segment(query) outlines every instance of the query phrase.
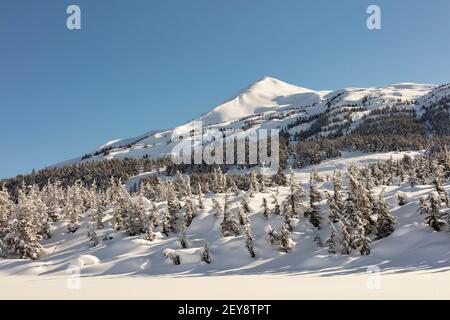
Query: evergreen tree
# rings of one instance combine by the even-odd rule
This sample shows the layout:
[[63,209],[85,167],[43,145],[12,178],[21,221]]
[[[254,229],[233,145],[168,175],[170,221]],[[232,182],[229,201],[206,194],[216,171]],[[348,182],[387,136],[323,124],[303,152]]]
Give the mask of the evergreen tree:
[[21,188],[19,191],[17,208],[14,213],[12,222],[11,231],[6,235],[5,240],[7,244],[9,252],[16,255],[22,259],[31,259],[35,260],[39,258],[39,254],[42,246],[39,243],[39,234],[38,236],[39,227],[35,222],[35,208],[32,202],[27,197],[24,191]]
[[99,240],[95,231],[95,229],[94,224],[90,224],[88,228],[88,236],[91,248],[92,247],[94,247],[98,245],[99,244]]
[[419,210],[421,214],[425,214],[425,222],[432,228],[436,231],[440,231],[445,222],[442,217],[440,210],[442,204],[441,199],[438,193],[434,191],[430,193],[427,197],[422,198],[419,204]]
[[363,237],[360,250],[361,255],[370,255],[371,251],[371,240],[368,236],[364,236],[366,237]]
[[289,193],[284,203],[284,214],[291,218],[295,217],[298,213],[299,208],[303,207],[303,199],[306,195],[302,187],[298,186],[294,183],[293,175],[292,173],[289,182]]
[[274,183],[275,183],[279,186],[286,186],[288,181],[287,178],[282,169],[280,165],[276,175],[273,178]]
[[241,209],[241,208],[238,203],[237,206],[237,214],[239,225],[243,226],[248,223],[249,223],[249,214]]
[[249,204],[245,196],[241,196],[241,205],[243,212],[247,213],[248,215],[251,212]]
[[286,225],[283,224],[280,236],[280,251],[287,253],[291,252],[293,248],[294,244],[291,238],[290,239],[291,233]]
[[187,197],[187,198],[184,205],[185,219],[185,223],[188,228],[191,224],[196,215],[194,207],[190,197]]
[[169,233],[172,232],[173,229],[170,217],[170,215],[167,205],[166,208],[164,210],[162,218],[162,233],[167,236],[169,236]]
[[144,239],[150,242],[151,242],[155,239],[155,235],[153,231],[153,221],[151,221],[149,220],[146,225],[146,229]]
[[0,239],[0,258],[7,258],[8,252],[7,246],[6,245],[3,241],[1,237]]
[[268,225],[265,230],[267,234],[269,242],[272,245],[274,245],[280,241],[280,236],[279,232],[270,225]]
[[249,253],[252,258],[255,258],[256,255],[254,249],[254,239],[251,232],[251,226],[249,222],[248,224],[244,225],[245,244],[246,247]]
[[213,209],[215,213],[216,216],[221,216],[223,214],[222,207],[219,203],[214,197],[212,200],[213,205]]
[[198,183],[198,208],[201,209],[205,209],[205,206],[202,199],[202,189],[200,183]]
[[93,220],[95,221],[97,230],[98,229],[103,229],[104,227],[103,221],[106,209],[108,204],[107,199],[107,197],[105,193],[100,191],[101,192],[98,192],[95,198],[93,208]]
[[133,236],[141,234],[145,232],[145,226],[147,219],[147,211],[145,207],[143,193],[139,193],[138,203],[131,203],[130,209],[125,216],[124,222],[124,226],[128,235]]
[[322,199],[320,194],[316,187],[314,181],[312,173],[310,176],[310,200],[309,207],[305,213],[305,217],[309,218],[310,223],[315,227],[315,228],[320,229],[321,218],[320,215],[320,208],[319,203]]
[[206,240],[205,239],[203,250],[201,252],[201,261],[206,262],[208,264],[210,264],[212,261],[210,256],[208,244]]
[[67,200],[66,205],[64,209],[64,212],[69,221],[69,223],[67,227],[68,231],[73,233],[77,231],[80,226],[80,218],[84,211],[84,198],[81,189],[81,182],[77,181],[74,185],[68,188],[66,196]]
[[336,254],[337,252],[338,241],[336,228],[335,227],[333,223],[330,223],[331,233],[330,238],[324,244],[328,246],[328,252],[332,254]]
[[236,222],[233,218],[229,209],[228,201],[228,197],[226,193],[225,198],[225,203],[223,213],[223,220],[221,224],[221,230],[222,234],[224,237],[229,236],[236,236],[240,234],[240,231],[238,226]]
[[281,211],[279,203],[277,198],[276,195],[273,194],[271,195],[272,199],[272,203],[274,206],[271,213],[276,216],[281,215]]
[[180,233],[180,239],[179,239],[181,247],[183,248],[187,248],[189,247],[189,243],[187,237],[187,232],[186,234],[187,226],[185,225],[183,225],[181,230]]
[[384,198],[382,192],[379,196],[377,201],[375,205],[375,213],[377,216],[377,220],[376,235],[378,239],[380,239],[388,236],[394,232],[394,225],[398,223],[396,218],[390,213],[389,206],[386,202]]
[[157,227],[160,223],[160,216],[159,211],[156,206],[154,202],[152,202],[151,207],[152,205],[151,211],[150,218],[151,216],[151,221],[153,225],[153,227]]
[[0,193],[0,238],[1,238],[7,234],[10,230],[10,226],[12,218],[12,215],[15,209],[15,205],[13,201],[12,201],[8,192],[5,186],[3,185],[1,190]]
[[263,209],[263,215],[267,220],[269,217],[269,211],[268,206],[267,199],[264,197],[262,201],[263,201],[261,206]]

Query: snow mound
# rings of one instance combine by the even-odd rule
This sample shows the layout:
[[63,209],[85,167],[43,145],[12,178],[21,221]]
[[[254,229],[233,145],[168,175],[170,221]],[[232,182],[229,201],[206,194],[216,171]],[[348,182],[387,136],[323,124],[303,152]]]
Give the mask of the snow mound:
[[101,261],[96,257],[92,255],[81,255],[77,260],[75,264],[80,267],[90,266],[93,265],[97,265],[101,263]]

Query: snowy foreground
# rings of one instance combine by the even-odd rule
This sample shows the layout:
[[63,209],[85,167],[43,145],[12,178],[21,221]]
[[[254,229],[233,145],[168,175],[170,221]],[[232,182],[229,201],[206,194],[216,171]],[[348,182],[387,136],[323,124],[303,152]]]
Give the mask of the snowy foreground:
[[67,289],[73,284],[72,280],[66,277],[46,276],[27,276],[5,277],[0,278],[0,299],[180,299],[287,299],[450,299],[450,271],[444,271],[436,269],[432,271],[383,274],[376,276],[362,273],[358,274],[336,275],[329,276],[325,273],[320,275],[265,275],[180,277],[118,276],[86,277],[81,279],[79,289]]
[[[178,235],[167,237],[160,234],[155,241],[149,242],[138,236],[131,237],[120,231],[114,231],[110,223],[111,215],[107,216],[106,228],[97,232],[101,243],[93,248],[88,245],[86,220],[75,233],[67,233],[67,222],[59,222],[55,225],[54,236],[43,242],[45,255],[37,261],[13,259],[0,259],[0,299],[22,298],[61,299],[85,298],[154,299],[286,299],[331,298],[385,299],[392,298],[450,298],[450,234],[446,232],[434,232],[417,212],[419,197],[431,191],[431,186],[412,187],[406,182],[398,186],[388,186],[385,190],[386,199],[399,222],[393,234],[373,243],[370,256],[361,256],[358,251],[348,255],[330,255],[325,247],[320,249],[314,241],[314,230],[308,222],[298,224],[292,237],[295,244],[293,252],[283,253],[268,244],[265,231],[268,224],[279,226],[283,220],[278,216],[271,216],[267,221],[261,213],[261,200],[276,191],[271,189],[267,194],[261,193],[250,199],[252,230],[255,240],[256,260],[250,257],[244,243],[244,236],[222,237],[220,230],[221,219],[214,215],[211,202],[214,197],[220,201],[224,195],[207,195],[204,200],[207,209],[201,210],[188,229],[187,236],[189,248],[181,250]],[[368,162],[402,157],[404,153],[391,152],[380,154],[348,154],[342,158],[325,161],[316,167],[321,177],[331,173],[336,169],[346,169],[352,162],[362,165]],[[204,240],[208,240],[212,261],[211,265],[201,262],[200,255]],[[173,250],[181,257],[181,265],[175,265],[163,255],[165,249]],[[310,167],[295,172],[295,180],[303,184],[308,182]],[[395,194],[399,191],[404,192],[409,200],[405,206],[398,206]],[[325,240],[329,234],[329,229],[325,225],[319,235]],[[322,182],[321,191],[332,189],[331,182]],[[279,188],[280,199],[285,197],[288,188]],[[239,197],[230,196],[230,203],[239,202]],[[411,156],[418,154],[410,151]],[[375,187],[375,192],[382,191]]]

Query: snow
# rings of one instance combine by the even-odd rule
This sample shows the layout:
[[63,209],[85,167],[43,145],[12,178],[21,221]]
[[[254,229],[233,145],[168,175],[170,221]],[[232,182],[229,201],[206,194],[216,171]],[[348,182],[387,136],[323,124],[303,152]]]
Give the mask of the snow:
[[203,277],[149,277],[135,276],[113,277],[84,277],[79,280],[79,286],[74,288],[73,283],[77,283],[70,274],[60,277],[48,277],[26,276],[10,278],[0,278],[0,286],[9,290],[0,290],[0,299],[158,299],[174,299],[178,300],[195,299],[207,300],[212,299],[258,300],[281,299],[434,299],[448,299],[450,295],[450,272],[436,270],[436,272],[384,273],[374,275],[366,271],[360,274],[328,276],[324,275],[247,275]]
[[[388,237],[374,242],[371,255],[362,257],[357,251],[349,255],[330,255],[326,248],[318,248],[313,240],[315,233],[308,221],[301,219],[295,227],[292,238],[295,246],[291,253],[286,254],[269,245],[265,234],[269,224],[276,228],[280,227],[283,217],[272,216],[266,221],[261,212],[262,197],[266,197],[270,201],[270,195],[277,191],[274,187],[267,193],[258,193],[250,199],[252,230],[255,240],[256,260],[250,257],[244,244],[244,236],[222,237],[220,231],[221,217],[215,216],[211,206],[214,197],[222,204],[224,195],[207,194],[203,200],[208,209],[201,210],[187,230],[188,248],[181,248],[178,233],[167,237],[158,232],[153,243],[144,240],[142,235],[130,237],[122,231],[115,231],[112,227],[112,208],[106,215],[105,228],[97,231],[100,244],[96,247],[90,248],[87,237],[87,221],[83,221],[80,228],[74,234],[66,233],[66,222],[55,223],[54,237],[43,242],[45,254],[39,261],[0,259],[0,286],[9,285],[16,290],[30,281],[36,286],[61,286],[56,284],[74,265],[79,267],[82,280],[88,291],[81,291],[88,297],[96,291],[109,297],[132,297],[141,295],[147,297],[158,293],[160,297],[169,296],[174,277],[192,292],[193,297],[201,297],[203,292],[212,292],[212,282],[222,286],[216,297],[224,296],[234,287],[247,283],[257,297],[275,297],[274,293],[280,290],[274,283],[282,284],[286,287],[280,297],[304,297],[308,288],[321,288],[322,297],[341,297],[338,289],[331,289],[333,285],[355,287],[344,294],[355,297],[388,297],[400,294],[406,297],[415,297],[430,292],[426,299],[435,295],[430,283],[440,284],[450,277],[450,235],[446,232],[435,232],[424,223],[424,217],[417,212],[419,198],[432,190],[431,186],[410,187],[406,182],[398,186],[385,186],[385,196],[399,222],[394,233]],[[353,163],[362,165],[380,160],[398,159],[407,154],[415,158],[420,152],[395,152],[367,154],[355,152],[344,153],[342,158],[330,159],[316,166],[320,177],[331,175],[335,169],[345,170]],[[380,269],[383,281],[389,289],[373,292],[364,287],[368,268]],[[307,189],[310,167],[294,171],[295,179]],[[139,288],[136,292],[110,292],[106,289],[114,284],[135,285]],[[200,254],[206,239],[209,245],[212,264],[201,263]],[[174,265],[163,253],[176,253],[180,258],[181,265]],[[395,196],[399,191],[407,197],[407,205],[399,207]],[[416,279],[417,290],[400,291],[408,286],[408,279]],[[231,210],[234,215],[240,197],[230,196]],[[318,234],[325,240],[330,235],[326,223]],[[287,195],[288,189],[280,186],[278,198],[280,202]],[[321,192],[332,189],[330,181],[319,184]],[[448,286],[442,287],[442,293],[450,297]],[[59,287],[66,297],[77,297]],[[417,289],[425,284],[429,284],[428,291]],[[180,290],[175,290],[172,298],[181,296]],[[30,297],[37,293],[37,288],[27,293]],[[246,291],[235,290],[239,297]],[[381,192],[382,187],[376,187],[375,193]],[[160,210],[163,203],[158,203]],[[450,189],[447,183],[446,190]]]
[[76,261],[73,265],[78,265],[76,266],[82,267],[100,264],[100,260],[96,257],[92,255],[81,255]]
[[322,96],[319,92],[304,88],[291,85],[276,79],[269,77],[265,77],[258,81],[229,101],[215,108],[210,112],[197,120],[203,121],[204,125],[215,124],[225,122],[230,122],[251,115],[271,110],[288,105],[302,106],[309,105],[320,100]]

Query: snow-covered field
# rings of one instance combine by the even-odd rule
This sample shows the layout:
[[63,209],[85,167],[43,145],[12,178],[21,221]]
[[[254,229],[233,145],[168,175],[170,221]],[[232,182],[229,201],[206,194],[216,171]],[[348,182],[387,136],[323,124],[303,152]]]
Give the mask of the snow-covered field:
[[73,285],[78,282],[67,276],[28,276],[6,277],[0,278],[0,299],[162,299],[175,299],[179,300],[188,299],[247,299],[271,299],[275,300],[290,299],[450,299],[450,271],[437,270],[431,271],[415,272],[383,273],[376,275],[368,273],[329,276],[325,274],[319,275],[258,275],[224,276],[172,277],[127,276],[115,277],[106,276],[98,277],[83,277],[80,281],[78,287]]
[[[9,289],[0,291],[0,298],[158,298],[162,299],[227,298],[243,299],[248,298],[272,299],[295,298],[450,298],[450,234],[446,232],[434,232],[424,221],[424,217],[418,214],[418,198],[431,190],[430,186],[411,187],[407,182],[400,185],[386,187],[385,196],[399,222],[394,233],[388,237],[373,242],[370,256],[361,256],[358,251],[348,255],[330,255],[325,247],[320,249],[314,241],[315,231],[307,220],[300,221],[291,236],[296,245],[292,253],[282,253],[268,243],[265,230],[268,224],[278,228],[284,219],[279,216],[270,216],[268,220],[263,217],[261,205],[263,196],[269,198],[277,189],[269,189],[267,193],[259,193],[250,199],[252,230],[255,239],[256,259],[251,258],[244,244],[244,236],[223,237],[220,232],[221,218],[214,215],[211,202],[213,198],[223,202],[223,194],[207,194],[204,200],[207,209],[201,210],[187,230],[189,248],[182,250],[177,233],[167,238],[157,231],[157,239],[152,242],[145,241],[142,235],[131,237],[120,231],[113,231],[111,215],[107,216],[105,228],[97,232],[101,243],[92,249],[88,244],[86,220],[75,233],[67,233],[66,222],[56,222],[53,238],[43,241],[45,255],[37,261],[10,259],[0,259],[0,287]],[[321,177],[330,174],[336,169],[344,169],[354,162],[361,165],[375,161],[402,157],[404,153],[389,152],[381,154],[364,154],[360,153],[344,154],[343,158],[327,160],[316,167]],[[307,189],[310,167],[295,171],[295,179]],[[205,238],[208,242],[212,259],[211,265],[200,261],[200,254]],[[181,257],[181,265],[174,265],[164,256],[163,251],[169,249]],[[399,191],[404,192],[410,200],[405,206],[398,206],[395,194]],[[326,221],[319,233],[322,239],[327,239],[330,232]],[[230,199],[232,212],[236,210],[234,204],[239,202],[240,197],[232,195]],[[323,182],[320,186],[322,191],[333,189],[331,182]],[[280,203],[287,193],[289,188],[279,188]],[[380,188],[375,188],[374,193],[381,192]],[[418,152],[409,152],[413,157]]]

